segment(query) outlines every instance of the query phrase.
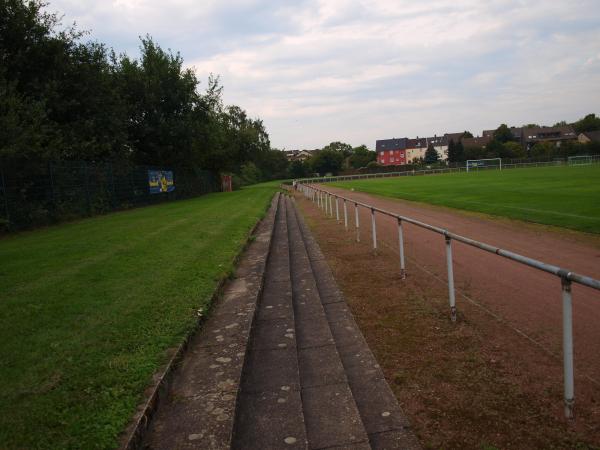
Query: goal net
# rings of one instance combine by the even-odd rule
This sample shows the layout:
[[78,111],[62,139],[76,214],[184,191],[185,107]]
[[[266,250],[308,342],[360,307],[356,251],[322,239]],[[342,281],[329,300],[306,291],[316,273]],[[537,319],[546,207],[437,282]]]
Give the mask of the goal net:
[[467,172],[475,170],[486,169],[497,169],[502,170],[502,165],[501,158],[492,158],[490,159],[468,160],[466,162],[466,168]]
[[568,157],[568,165],[572,165],[576,166],[583,165],[591,165],[593,161],[593,157],[588,155],[582,155],[580,156],[572,156]]

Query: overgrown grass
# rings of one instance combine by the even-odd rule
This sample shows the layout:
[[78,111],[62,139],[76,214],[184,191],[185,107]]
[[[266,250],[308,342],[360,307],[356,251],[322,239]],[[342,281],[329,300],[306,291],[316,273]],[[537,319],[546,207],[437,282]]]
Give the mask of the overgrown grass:
[[449,174],[361,180],[333,183],[336,186],[386,196],[474,211],[516,219],[600,234],[600,164],[589,166],[569,166],[523,169],[497,170]]
[[178,344],[195,323],[198,309],[206,306],[219,280],[231,272],[233,259],[244,243],[250,229],[264,213],[278,183],[270,183],[250,187],[233,193],[213,194],[194,199],[127,211],[12,236],[0,241],[0,427],[0,448],[90,449],[115,447],[118,435],[127,424],[153,374],[166,360],[165,350]]

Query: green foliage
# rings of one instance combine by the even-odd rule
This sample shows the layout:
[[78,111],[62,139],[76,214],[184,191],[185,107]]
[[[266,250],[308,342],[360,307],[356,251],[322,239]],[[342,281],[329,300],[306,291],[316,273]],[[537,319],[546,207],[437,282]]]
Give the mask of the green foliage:
[[588,131],[593,131],[600,130],[600,117],[596,117],[594,113],[587,115],[583,118],[573,123],[573,127],[577,133]]
[[321,175],[324,175],[328,173],[335,175],[341,170],[344,157],[343,151],[340,151],[325,147],[325,148],[314,153],[308,161],[312,171]]
[[39,0],[2,0],[0,4],[0,158],[13,162],[35,159],[41,161],[59,160],[114,161],[168,167],[187,167],[239,173],[244,165],[251,162],[261,171],[263,179],[285,175],[288,161],[271,152],[269,138],[261,120],[248,117],[245,111],[237,106],[224,106],[219,78],[210,75],[205,93],[198,92],[199,82],[193,70],[186,67],[180,54],[163,50],[149,35],[142,39],[139,60],[118,54],[97,42],[81,42],[84,34],[73,28],[61,29],[58,16],[43,11],[44,4]]
[[366,168],[370,168],[368,169],[374,168],[381,167],[381,163],[380,165],[376,160],[374,160],[367,163]]
[[472,138],[474,137],[472,133],[470,132],[465,130],[462,135],[462,138]]
[[349,158],[349,163],[352,168],[357,169],[362,167],[366,167],[368,163],[376,160],[376,152],[370,150],[364,145],[353,148],[352,154]]
[[342,153],[344,157],[348,157],[349,156],[353,153],[353,149],[351,145],[346,143],[338,142],[340,141],[334,141],[336,142],[332,142],[323,148],[322,150],[330,150],[337,151]]
[[434,144],[429,144],[427,149],[425,153],[424,159],[426,164],[433,164],[437,162],[439,158],[439,156],[433,145]]
[[464,149],[462,141],[455,143],[453,139],[451,139],[448,144],[448,162],[452,163],[457,162],[464,161]]
[[258,183],[261,179],[261,173],[254,163],[249,162],[241,166],[240,175],[245,184],[254,184]]
[[207,309],[212,294],[219,281],[231,272],[234,257],[240,251],[250,229],[262,215],[277,186],[262,184],[231,193],[213,194],[194,199],[137,209],[16,235],[0,240],[0,257],[3,262],[0,280],[0,396],[5,407],[0,410],[0,446],[4,449],[117,449],[119,435],[134,413],[153,374],[168,359],[167,350],[179,344],[196,323],[198,308]]
[[512,141],[508,141],[503,144],[499,155],[502,158],[524,158],[527,156],[525,150],[522,145],[516,142]]
[[304,178],[310,175],[310,168],[308,164],[304,162],[299,160],[295,160],[289,164],[288,173],[289,177],[295,179]]
[[502,143],[508,142],[513,140],[513,137],[510,128],[505,124],[501,124],[494,132],[493,137],[495,142],[496,141]]

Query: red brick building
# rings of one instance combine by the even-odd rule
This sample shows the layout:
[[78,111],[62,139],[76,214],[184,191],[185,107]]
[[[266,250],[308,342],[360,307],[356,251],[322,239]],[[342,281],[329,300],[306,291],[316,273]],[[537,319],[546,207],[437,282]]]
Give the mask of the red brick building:
[[378,140],[376,142],[377,162],[382,165],[403,165],[407,163],[406,154],[407,143],[408,139],[406,138]]

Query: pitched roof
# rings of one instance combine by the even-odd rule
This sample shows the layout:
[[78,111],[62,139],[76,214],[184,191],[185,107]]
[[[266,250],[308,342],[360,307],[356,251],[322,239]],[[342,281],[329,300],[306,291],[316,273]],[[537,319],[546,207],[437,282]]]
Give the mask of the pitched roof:
[[583,134],[589,139],[593,142],[600,142],[600,130],[596,131],[587,131],[580,134]]
[[464,147],[483,147],[487,145],[492,139],[492,137],[490,136],[484,136],[480,137],[468,138],[463,138],[462,141]]
[[578,136],[570,125],[565,126],[549,127],[541,127],[523,128],[523,139],[530,142],[533,141],[548,140],[557,139],[555,140],[570,139],[574,139]]
[[376,140],[376,152],[388,150],[404,149],[407,147],[407,143],[408,139],[406,138],[391,138],[393,139]]

